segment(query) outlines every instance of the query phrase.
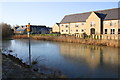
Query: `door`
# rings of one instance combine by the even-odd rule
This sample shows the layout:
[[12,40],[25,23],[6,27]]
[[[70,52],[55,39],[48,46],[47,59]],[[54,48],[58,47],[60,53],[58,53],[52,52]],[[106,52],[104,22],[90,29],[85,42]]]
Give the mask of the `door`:
[[91,34],[95,34],[95,29],[94,28],[90,28],[92,29],[90,30]]

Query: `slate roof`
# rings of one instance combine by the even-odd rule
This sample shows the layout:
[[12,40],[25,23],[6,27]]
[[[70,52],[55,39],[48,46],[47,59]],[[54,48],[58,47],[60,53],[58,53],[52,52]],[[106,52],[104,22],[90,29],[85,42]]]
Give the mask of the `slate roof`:
[[59,26],[61,24],[59,23],[55,23]]
[[[30,25],[30,27],[35,27],[46,28],[46,26],[44,25]],[[27,26],[27,25],[26,24],[26,26]]]
[[[120,8],[112,8],[114,9],[110,9],[104,10],[94,11],[98,17],[99,17],[103,20],[107,20],[116,19],[120,19],[120,16],[118,16],[118,12],[120,11]],[[65,23],[78,22],[85,22],[87,18],[88,18],[91,13],[92,12],[87,12],[83,13],[75,14],[67,15],[65,16],[60,23]],[[119,9],[119,10],[118,11],[118,9]]]

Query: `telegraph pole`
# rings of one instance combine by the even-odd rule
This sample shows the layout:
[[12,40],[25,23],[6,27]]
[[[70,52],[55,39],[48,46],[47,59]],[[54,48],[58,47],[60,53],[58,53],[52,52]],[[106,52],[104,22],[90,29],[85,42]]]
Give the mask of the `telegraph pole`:
[[31,67],[31,50],[30,37],[30,30],[31,32],[30,27],[30,23],[28,23],[27,28],[28,37],[29,43],[29,64]]

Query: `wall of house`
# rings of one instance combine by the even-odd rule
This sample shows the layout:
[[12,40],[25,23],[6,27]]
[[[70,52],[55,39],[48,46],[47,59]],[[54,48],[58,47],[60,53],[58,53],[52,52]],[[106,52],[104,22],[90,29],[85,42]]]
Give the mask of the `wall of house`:
[[104,21],[103,22],[103,34],[105,34],[105,29],[107,29],[107,34],[113,34],[111,31],[111,29],[115,29],[115,30],[114,34],[118,34],[118,28],[120,28],[119,23],[118,25],[118,20],[106,20]]
[[[63,34],[69,34],[70,32],[69,33],[70,24],[68,23],[63,23],[65,24],[60,24],[60,33]],[[66,28],[66,26],[67,26],[67,27]]]
[[[74,23],[68,23],[60,24],[60,33],[63,34],[80,34],[84,33],[85,29],[84,31],[85,22],[78,22]],[[68,27],[65,26],[68,25]],[[63,31],[62,32],[62,30],[63,30]],[[66,32],[66,30],[67,30],[67,31]]]
[[59,26],[57,24],[54,24],[53,28],[52,26],[52,32],[59,32]]
[[[77,22],[75,23],[70,23],[70,33],[73,34],[82,34],[84,31],[84,25],[82,25],[86,22]],[[83,31],[82,32],[82,30],[83,30]]]

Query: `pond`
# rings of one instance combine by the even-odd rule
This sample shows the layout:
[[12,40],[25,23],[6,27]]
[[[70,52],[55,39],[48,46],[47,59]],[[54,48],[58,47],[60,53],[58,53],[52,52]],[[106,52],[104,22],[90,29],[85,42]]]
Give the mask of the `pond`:
[[[118,54],[119,56],[118,51],[119,48],[108,47],[104,46],[99,46],[89,45],[74,43],[57,42],[47,41],[35,40],[31,40],[31,50],[32,60],[36,59],[38,60],[38,64],[43,65],[47,67],[59,70],[65,75],[71,78],[118,78]],[[2,45],[3,49],[6,49],[13,50],[13,53],[10,54],[15,55],[23,60],[23,62],[29,63],[28,62],[29,58],[28,47],[28,40],[26,39],[18,39],[14,40],[6,40],[1,43],[3,43]]]

